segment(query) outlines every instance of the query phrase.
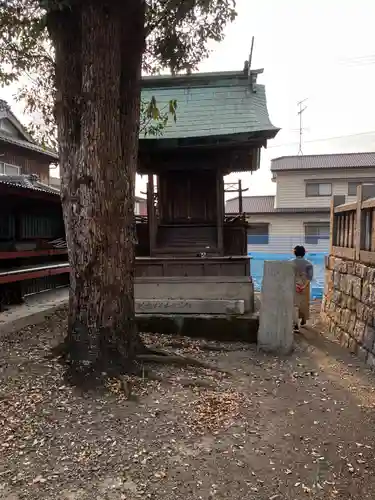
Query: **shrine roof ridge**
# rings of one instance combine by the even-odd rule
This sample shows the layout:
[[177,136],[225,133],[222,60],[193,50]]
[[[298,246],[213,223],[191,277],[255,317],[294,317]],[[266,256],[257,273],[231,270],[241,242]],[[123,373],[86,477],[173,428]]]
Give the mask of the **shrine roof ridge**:
[[[249,75],[243,71],[223,71],[221,72],[201,72],[186,74],[167,74],[143,76],[141,84],[142,89],[150,88],[160,88],[174,86],[180,86],[188,84],[193,87],[195,83],[199,88],[204,83],[209,83],[210,81],[216,86],[220,80],[221,86],[232,85],[234,78],[243,82],[249,81]],[[254,76],[253,81],[256,80],[257,75],[263,73],[264,69],[250,70],[250,76]]]

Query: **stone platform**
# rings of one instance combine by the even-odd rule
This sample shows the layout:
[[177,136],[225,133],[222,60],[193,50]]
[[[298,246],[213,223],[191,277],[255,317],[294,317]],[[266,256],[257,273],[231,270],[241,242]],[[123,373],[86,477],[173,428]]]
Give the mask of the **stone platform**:
[[[135,278],[135,299],[136,319],[139,331],[214,338],[232,340],[256,341],[258,326],[258,315],[254,310],[254,299],[253,284],[248,277],[233,277],[155,278]],[[0,313],[0,335],[14,333],[22,328],[42,322],[57,310],[68,304],[68,288],[42,293],[26,299],[25,305],[11,307],[8,312]]]

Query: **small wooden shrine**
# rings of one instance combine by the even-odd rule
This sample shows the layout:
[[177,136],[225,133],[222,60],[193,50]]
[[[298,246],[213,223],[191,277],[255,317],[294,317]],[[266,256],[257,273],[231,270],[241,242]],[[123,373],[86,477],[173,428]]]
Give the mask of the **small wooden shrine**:
[[155,97],[159,109],[166,109],[170,100],[177,100],[177,120],[170,119],[161,137],[140,137],[138,173],[148,176],[147,198],[148,202],[148,221],[137,225],[138,243],[137,276],[249,276],[250,272],[247,250],[247,227],[244,217],[225,217],[224,176],[234,172],[251,172],[259,169],[260,151],[279,131],[271,123],[268,116],[264,86],[256,83],[257,76],[262,70],[245,72],[205,73],[180,76],[166,76],[148,77],[143,80],[142,97],[145,101]]
[[0,175],[0,311],[7,305],[22,302],[22,298],[26,295],[37,293],[48,289],[66,286],[69,282],[69,266],[61,204],[60,194],[59,190],[39,182],[37,175]]

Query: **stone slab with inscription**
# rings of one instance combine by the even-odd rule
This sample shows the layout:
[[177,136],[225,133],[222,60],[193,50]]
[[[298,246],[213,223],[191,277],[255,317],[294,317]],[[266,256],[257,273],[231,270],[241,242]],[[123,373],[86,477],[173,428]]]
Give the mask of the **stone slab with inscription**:
[[186,299],[146,299],[148,300],[135,299],[135,310],[136,314],[180,314],[184,315],[193,314],[202,314],[207,315],[212,314],[216,315],[220,314],[235,315],[242,315],[245,311],[245,305],[244,300],[228,300],[220,299],[216,300]]

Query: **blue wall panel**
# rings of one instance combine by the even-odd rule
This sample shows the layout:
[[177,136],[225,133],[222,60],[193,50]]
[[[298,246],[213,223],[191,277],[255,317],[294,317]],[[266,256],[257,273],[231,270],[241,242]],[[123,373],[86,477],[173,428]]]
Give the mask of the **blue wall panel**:
[[[260,291],[262,283],[264,262],[266,260],[289,260],[293,258],[292,254],[265,253],[263,252],[252,252],[248,254],[251,258],[251,273],[256,291]],[[325,259],[326,253],[312,253],[306,254],[306,258],[314,265],[314,277],[311,288],[311,295],[313,299],[322,298],[324,288],[325,270]]]

